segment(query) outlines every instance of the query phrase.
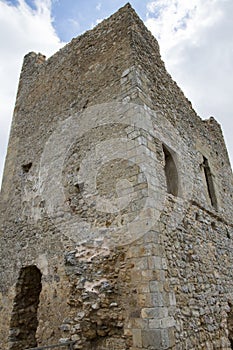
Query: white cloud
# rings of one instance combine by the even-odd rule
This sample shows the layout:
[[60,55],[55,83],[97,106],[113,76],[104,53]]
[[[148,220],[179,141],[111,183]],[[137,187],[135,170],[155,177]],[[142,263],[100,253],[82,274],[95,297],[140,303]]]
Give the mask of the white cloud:
[[91,24],[91,29],[92,29],[104,20],[104,18],[97,18],[95,22]]
[[181,41],[188,40],[194,45],[198,43],[201,33],[214,25],[223,15],[222,10],[219,4],[223,0],[192,0],[188,1],[184,0],[157,0],[147,4],[147,9],[148,11],[146,24],[156,36],[160,38],[161,42],[160,44],[162,49],[170,49],[174,46],[179,45]]
[[99,11],[101,10],[102,4],[100,3],[98,3],[96,7],[96,10]]
[[96,25],[97,25],[103,21],[105,19],[102,18],[100,18],[96,20]]
[[31,9],[24,0],[19,0],[17,6],[9,5],[5,0],[0,0],[0,41],[1,45],[0,66],[0,129],[0,183],[8,136],[10,121],[12,117],[17,85],[24,55],[31,51],[40,52],[49,56],[58,50],[62,45],[52,26],[51,9],[51,0],[35,0],[35,10]]
[[233,120],[231,114],[233,109],[232,88],[233,66],[233,44],[232,40],[233,30],[233,23],[232,19],[233,7],[233,0],[158,0],[147,3],[147,17],[146,24],[153,34],[159,41],[162,56],[171,75],[177,82],[187,96],[192,102],[196,110],[203,118],[207,118],[212,115],[221,123],[226,139],[228,148],[231,158],[231,162],[233,165],[233,140],[232,136]]
[[79,22],[75,19],[74,18],[70,18],[69,20],[68,18],[68,22],[71,24],[73,31],[78,32],[80,30],[80,26]]

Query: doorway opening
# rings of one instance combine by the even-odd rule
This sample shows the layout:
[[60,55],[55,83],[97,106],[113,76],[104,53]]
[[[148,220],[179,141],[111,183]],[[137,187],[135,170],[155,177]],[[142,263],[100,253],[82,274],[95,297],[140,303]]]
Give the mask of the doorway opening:
[[10,344],[9,349],[12,350],[24,350],[24,349],[37,346],[36,336],[36,332],[38,324],[37,313],[39,302],[39,298],[42,287],[41,280],[42,275],[39,269],[34,265],[21,268],[18,280],[16,284],[16,295],[14,300],[13,309],[10,325],[10,333],[9,338]]

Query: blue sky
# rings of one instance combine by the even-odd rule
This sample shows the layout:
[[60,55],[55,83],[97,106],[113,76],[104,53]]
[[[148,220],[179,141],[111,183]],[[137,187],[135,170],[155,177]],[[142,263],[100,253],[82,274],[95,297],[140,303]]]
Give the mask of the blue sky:
[[[232,164],[233,164],[233,139],[232,135],[233,123],[232,113],[233,109],[232,88],[233,70],[233,0],[143,0],[132,0],[130,3],[152,33],[159,41],[162,57],[169,72],[190,100],[198,114],[204,119],[214,116],[221,124],[227,144]],[[0,153],[0,182],[7,145],[8,138],[20,71],[24,55],[31,51],[40,52],[49,57],[73,38],[90,29],[102,20],[106,18],[125,5],[126,1],[115,0],[0,0]]]
[[[54,19],[54,26],[58,35],[62,41],[69,41],[73,37],[77,36],[77,33],[81,33],[89,29],[99,20],[108,17],[116,11],[121,7],[125,5],[126,1],[119,0],[111,1],[107,0],[103,1],[89,1],[57,0],[52,7],[52,15]],[[141,0],[136,1],[131,1],[132,6],[145,18],[146,12],[146,7]]]

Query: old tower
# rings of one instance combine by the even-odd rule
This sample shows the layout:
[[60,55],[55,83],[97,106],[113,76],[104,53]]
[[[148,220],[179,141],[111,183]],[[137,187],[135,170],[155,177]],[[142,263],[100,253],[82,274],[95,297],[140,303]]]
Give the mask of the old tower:
[[0,349],[17,350],[75,340],[74,349],[118,350],[165,349],[233,349],[232,216],[232,174],[220,126],[213,118],[203,121],[197,116],[190,103],[166,71],[160,56],[158,44],[128,3],[115,14],[90,31],[73,40],[48,60],[40,54],[30,53],[25,56],[19,85],[6,162],[0,201],[1,276],[0,281]]

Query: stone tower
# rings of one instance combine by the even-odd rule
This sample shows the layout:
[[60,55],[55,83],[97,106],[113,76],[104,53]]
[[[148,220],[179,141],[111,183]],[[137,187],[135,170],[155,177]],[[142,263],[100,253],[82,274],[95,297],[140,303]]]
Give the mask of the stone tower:
[[0,200],[1,277],[0,282],[0,349],[17,350],[75,340],[74,349],[118,350],[165,349],[233,349],[233,344],[232,173],[220,126],[213,117],[204,121],[199,118],[186,98],[167,72],[160,57],[158,44],[128,3],[115,14],[92,30],[74,39],[48,60],[40,54],[30,53],[25,56],[17,95]]

